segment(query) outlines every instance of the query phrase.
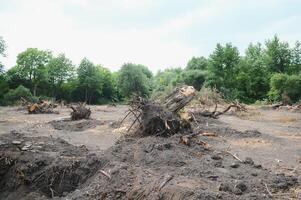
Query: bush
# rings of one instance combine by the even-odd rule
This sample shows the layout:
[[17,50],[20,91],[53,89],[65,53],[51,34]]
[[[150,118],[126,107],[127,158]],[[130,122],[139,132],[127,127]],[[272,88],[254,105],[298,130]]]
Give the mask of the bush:
[[218,104],[224,104],[226,103],[221,93],[218,92],[216,88],[212,88],[203,86],[199,92],[198,92],[196,97],[195,99],[196,101],[201,103],[201,104],[209,106],[213,106],[217,103]]
[[182,73],[182,78],[183,82],[187,85],[193,86],[195,89],[199,91],[202,87],[205,81],[206,77],[206,75],[204,71],[198,70],[187,70]]
[[4,96],[4,100],[6,104],[11,105],[15,104],[15,103],[21,99],[21,97],[27,100],[28,101],[32,101],[33,99],[33,97],[29,89],[25,87],[22,85],[21,85],[16,88],[17,89],[12,89],[7,92]]
[[270,99],[274,101],[278,101],[281,100],[281,95],[285,93],[293,101],[298,101],[301,97],[301,76],[299,75],[290,75],[281,73],[277,73],[272,76],[270,82],[270,86],[271,88],[268,94]]

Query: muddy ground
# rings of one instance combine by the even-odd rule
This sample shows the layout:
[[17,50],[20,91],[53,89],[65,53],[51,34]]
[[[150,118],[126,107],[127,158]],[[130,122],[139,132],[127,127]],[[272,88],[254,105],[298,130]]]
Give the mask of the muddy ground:
[[153,199],[301,199],[300,179],[301,175],[301,113],[260,109],[253,110],[248,114],[238,115],[225,115],[216,120],[196,116],[197,122],[193,122],[193,132],[215,133],[216,136],[198,136],[194,142],[189,146],[179,143],[181,135],[190,133],[183,132],[168,138],[154,137],[125,136],[126,129],[130,123],[130,119],[119,127],[119,123],[127,110],[127,106],[91,106],[92,114],[92,120],[69,121],[70,108],[58,108],[61,114],[46,114],[30,115],[16,107],[0,107],[0,199]]

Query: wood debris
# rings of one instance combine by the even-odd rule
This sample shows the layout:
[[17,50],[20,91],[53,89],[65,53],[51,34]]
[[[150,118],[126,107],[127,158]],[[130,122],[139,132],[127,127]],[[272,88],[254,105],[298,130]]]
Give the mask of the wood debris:
[[71,120],[72,120],[89,119],[91,114],[91,112],[90,108],[86,108],[84,103],[80,103],[78,106],[74,107],[75,106],[70,106],[70,107],[73,111],[71,113]]

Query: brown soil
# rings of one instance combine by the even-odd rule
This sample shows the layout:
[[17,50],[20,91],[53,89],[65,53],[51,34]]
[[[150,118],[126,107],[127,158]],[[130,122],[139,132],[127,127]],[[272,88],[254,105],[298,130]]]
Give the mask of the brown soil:
[[[68,121],[70,109],[66,108],[60,109],[60,115],[28,115],[14,107],[0,107],[0,199],[142,199],[294,199],[300,199],[300,170],[298,161],[300,154],[300,113],[279,114],[278,111],[258,110],[261,114],[251,120],[239,118],[231,115],[222,117],[218,120],[201,117],[197,117],[197,122],[192,123],[193,132],[214,132],[216,136],[197,136],[197,140],[208,143],[208,146],[198,142],[192,142],[190,146],[179,143],[181,135],[186,133],[181,132],[170,137],[139,136],[123,135],[128,126],[129,122],[120,125],[119,121],[124,117],[127,106],[108,107],[104,106],[92,106],[92,120]],[[280,116],[296,117],[296,121],[290,119],[288,124],[279,121]],[[276,159],[283,159],[278,168],[268,161]],[[272,149],[277,147],[278,151]],[[293,170],[283,170],[285,168]]]

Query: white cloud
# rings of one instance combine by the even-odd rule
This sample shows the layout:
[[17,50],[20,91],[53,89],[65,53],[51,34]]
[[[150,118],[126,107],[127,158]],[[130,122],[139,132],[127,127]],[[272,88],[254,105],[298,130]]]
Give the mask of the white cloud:
[[[184,66],[190,57],[209,52],[208,46],[214,48],[215,44],[210,44],[209,39],[215,38],[214,42],[224,36],[224,32],[217,32],[209,38],[202,38],[202,44],[188,43],[181,39],[182,31],[192,27],[205,27],[202,31],[211,33],[221,23],[226,24],[231,22],[223,19],[234,13],[239,13],[242,8],[273,9],[287,3],[283,0],[268,0],[256,1],[248,0],[244,1],[236,0],[211,0],[201,1],[199,5],[185,12],[175,14],[171,17],[162,19],[152,25],[145,28],[125,27],[120,25],[123,21],[123,14],[132,12],[140,14],[153,9],[159,9],[163,1],[143,0],[114,0],[110,1],[102,0],[6,0],[6,4],[11,5],[15,4],[12,8],[0,10],[0,33],[8,44],[7,57],[3,63],[8,67],[14,66],[17,54],[29,47],[52,50],[56,53],[64,53],[77,64],[84,56],[95,62],[115,70],[125,62],[133,62],[148,65],[153,71],[172,66]],[[268,34],[283,33],[288,40],[300,37],[300,29],[291,32],[292,28],[300,21],[300,16],[272,22],[265,29],[257,29],[247,32],[233,32],[225,30],[232,35],[233,42],[238,41],[239,44],[247,44],[252,41],[260,41],[263,36],[266,40]],[[110,28],[101,23],[108,23],[105,18],[112,15],[120,18],[120,24],[109,24]],[[66,13],[66,8],[71,9],[73,5],[83,12]],[[101,22],[97,24],[88,22],[101,17]],[[165,5],[161,12],[164,13],[169,8]]]
[[[79,27],[76,22],[65,16],[60,7],[55,1],[43,1],[43,2],[31,0],[26,2],[26,4],[22,4],[24,7],[16,13],[0,13],[0,31],[9,46],[7,52],[8,56],[3,62],[8,68],[14,65],[17,54],[29,47],[34,47],[53,50],[56,53],[64,52],[68,58],[69,56],[77,65],[84,56],[96,63],[100,63],[107,67],[115,70],[125,62],[132,62],[144,64],[151,67],[153,71],[166,67],[173,66],[184,65],[192,53],[194,53],[194,49],[174,41],[166,41],[162,39],[160,33],[155,30],[138,30],[132,29],[122,30],[103,30],[99,27],[85,30]],[[77,0],[72,0],[73,3],[82,5],[83,1]],[[140,2],[139,4],[135,6],[140,6]]]

